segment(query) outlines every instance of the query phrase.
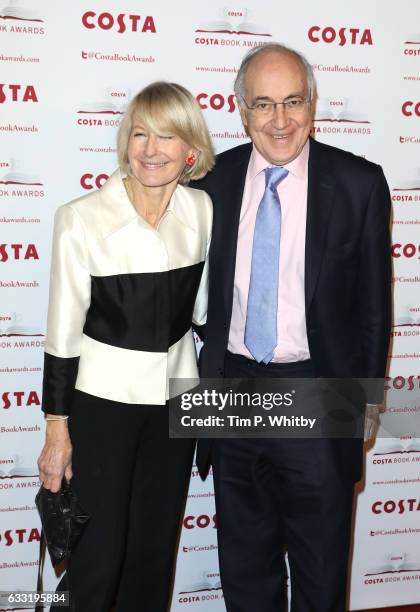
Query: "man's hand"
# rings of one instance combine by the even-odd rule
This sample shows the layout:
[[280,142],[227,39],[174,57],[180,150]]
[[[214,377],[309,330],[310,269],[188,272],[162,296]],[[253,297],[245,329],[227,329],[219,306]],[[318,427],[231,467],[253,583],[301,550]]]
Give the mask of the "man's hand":
[[364,441],[367,442],[375,438],[380,425],[380,414],[385,412],[386,408],[383,404],[366,404],[365,420],[364,431]]
[[68,481],[72,478],[71,460],[72,456],[72,447],[68,431],[67,420],[59,421],[49,421],[47,424],[46,439],[44,447],[38,459],[39,475],[40,480],[45,488],[55,492],[60,490],[63,477]]

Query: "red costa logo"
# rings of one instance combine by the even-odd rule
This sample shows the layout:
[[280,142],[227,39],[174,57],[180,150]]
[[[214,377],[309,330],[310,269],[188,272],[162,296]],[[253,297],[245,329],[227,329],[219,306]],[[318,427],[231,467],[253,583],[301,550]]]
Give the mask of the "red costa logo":
[[416,376],[411,375],[407,377],[402,376],[390,377],[385,377],[386,383],[384,388],[387,390],[393,389],[398,390],[406,390],[410,391],[416,388],[420,388],[420,375]]
[[203,529],[209,527],[212,522],[213,528],[217,528],[216,513],[211,517],[205,514],[197,516],[191,515],[184,517],[183,524],[186,529],[193,529],[196,527]]
[[23,543],[40,542],[40,534],[38,528],[33,528],[31,529],[10,529],[6,530],[3,534],[0,534],[0,542],[6,546],[10,546],[15,543]]
[[362,45],[366,44],[371,45],[373,44],[372,35],[370,29],[349,28],[343,27],[337,30],[330,26],[323,28],[319,26],[312,26],[308,31],[308,37],[311,42],[317,43],[322,41],[329,44],[337,41],[338,45],[341,46],[348,44],[356,45],[357,44]]
[[226,106],[228,112],[232,112],[236,109],[235,102],[235,98],[234,94],[231,94],[226,97],[221,94],[217,93],[211,95],[206,93],[199,93],[196,97],[198,103],[201,109],[206,109],[210,107],[215,110],[221,110]]
[[93,11],[86,11],[82,17],[82,22],[85,28],[92,29],[98,27],[103,30],[107,30],[116,29],[118,33],[123,33],[127,31],[127,29],[132,32],[149,32],[156,33],[156,29],[153,17],[151,16],[142,17],[141,15],[127,14],[121,13],[115,16],[109,12],[97,13]]
[[107,119],[87,118],[77,118],[77,125],[86,126],[106,126],[119,127],[120,123],[120,119]]
[[410,101],[405,101],[402,105],[401,109],[404,116],[409,117],[415,115],[420,118],[420,101],[416,102]]
[[35,244],[30,244],[26,245],[20,244],[0,244],[0,262],[4,262],[8,261],[9,257],[12,259],[17,260],[39,259],[39,257]]
[[14,407],[30,406],[34,405],[39,406],[40,402],[38,394],[36,391],[31,391],[27,392],[23,391],[16,391],[12,392],[6,391],[1,396],[3,403],[3,408],[8,409],[13,406]]
[[13,102],[26,102],[30,101],[34,102],[38,102],[37,95],[34,86],[30,85],[10,84],[0,83],[0,103],[3,103],[9,100]]
[[[413,195],[409,194],[393,194],[392,197],[392,201],[399,202],[407,202],[420,201],[420,195],[416,194]],[[412,189],[412,191],[420,191],[420,188],[414,188],[416,189]]]
[[407,511],[410,512],[416,511],[420,511],[420,500],[413,498],[411,499],[403,499],[396,501],[391,499],[384,502],[382,501],[377,501],[373,503],[372,508],[372,513],[379,514],[386,513],[388,514],[396,512],[399,514],[402,514]]
[[418,252],[420,253],[420,244],[418,247],[412,243],[403,244],[399,243],[394,243],[391,248],[391,253],[393,257],[398,258],[402,256],[409,258],[416,256]]
[[106,181],[109,177],[109,175],[102,173],[96,176],[91,173],[86,173],[80,178],[80,183],[83,189],[88,190],[94,189],[95,187],[99,189]]

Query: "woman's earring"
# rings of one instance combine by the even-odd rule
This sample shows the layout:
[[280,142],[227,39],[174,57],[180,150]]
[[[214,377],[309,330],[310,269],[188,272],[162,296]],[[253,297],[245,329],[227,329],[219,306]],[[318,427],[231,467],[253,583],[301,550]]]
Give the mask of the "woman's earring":
[[194,164],[196,160],[194,155],[192,154],[185,159],[185,164],[188,166],[192,167]]

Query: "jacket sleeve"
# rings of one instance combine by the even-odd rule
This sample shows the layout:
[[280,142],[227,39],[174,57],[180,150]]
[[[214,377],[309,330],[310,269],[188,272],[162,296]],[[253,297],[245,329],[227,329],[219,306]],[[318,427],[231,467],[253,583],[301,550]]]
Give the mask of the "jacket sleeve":
[[361,313],[361,327],[363,355],[363,369],[367,378],[364,383],[368,403],[379,403],[383,401],[384,378],[386,370],[391,327],[391,246],[389,226],[390,220],[391,199],[388,186],[382,170],[378,165],[377,174],[369,198],[361,246],[361,260],[363,264],[360,269],[359,282],[359,302],[362,306]]
[[212,219],[213,215],[212,203],[210,198],[207,193],[202,192],[204,197],[204,205],[206,209],[205,226],[205,230],[207,239],[206,252],[206,256],[203,269],[199,287],[196,298],[193,313],[193,323],[194,327],[200,327],[205,325],[207,316],[208,295],[209,273],[209,252],[211,240]]
[[84,227],[78,214],[69,204],[57,209],[55,217],[51,269],[49,302],[44,367],[42,411],[59,415],[68,415],[77,376],[81,343],[86,315],[90,302],[91,282],[87,264],[87,256]]

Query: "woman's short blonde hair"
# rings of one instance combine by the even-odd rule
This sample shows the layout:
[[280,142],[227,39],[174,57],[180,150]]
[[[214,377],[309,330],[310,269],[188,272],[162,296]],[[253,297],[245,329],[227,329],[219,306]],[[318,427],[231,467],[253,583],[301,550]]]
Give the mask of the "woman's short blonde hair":
[[124,173],[131,174],[127,152],[129,141],[134,119],[140,121],[145,128],[157,134],[173,134],[179,137],[188,145],[197,149],[199,153],[195,163],[192,167],[186,165],[179,180],[180,184],[187,184],[190,180],[201,179],[214,166],[214,152],[210,136],[205,121],[198,103],[190,92],[179,84],[160,81],[152,83],[140,91],[130,103],[119,127],[117,142],[117,150],[119,166]]

